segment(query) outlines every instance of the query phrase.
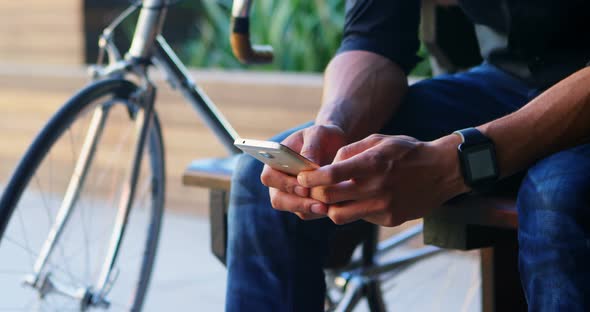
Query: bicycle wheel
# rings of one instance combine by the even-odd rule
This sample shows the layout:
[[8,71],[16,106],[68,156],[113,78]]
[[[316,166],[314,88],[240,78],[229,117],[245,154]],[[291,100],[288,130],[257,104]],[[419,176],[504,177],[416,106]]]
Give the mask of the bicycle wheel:
[[[157,247],[164,202],[164,170],[163,145],[159,123],[155,111],[146,140],[135,193],[118,256],[108,279],[104,278],[105,264],[119,212],[119,202],[130,192],[127,188],[137,137],[136,120],[144,105],[133,99],[138,88],[127,80],[111,79],[93,83],[71,98],[51,119],[36,138],[17,167],[0,200],[0,288],[2,295],[0,310],[20,310],[67,311],[99,308],[115,310],[140,310],[146,293]],[[41,269],[38,263],[51,231],[55,231],[60,212],[68,201],[72,203],[70,213],[55,241],[54,247]],[[80,159],[89,159],[87,169],[80,172]],[[77,181],[79,186],[72,202],[71,184]],[[94,146],[89,149],[90,138],[96,138]],[[99,287],[101,280],[107,280],[105,287]],[[96,294],[103,294],[101,302]]]

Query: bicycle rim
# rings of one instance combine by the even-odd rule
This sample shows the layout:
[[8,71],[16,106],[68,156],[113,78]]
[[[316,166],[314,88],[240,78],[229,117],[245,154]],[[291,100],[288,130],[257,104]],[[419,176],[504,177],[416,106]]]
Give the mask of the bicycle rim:
[[[108,112],[103,132],[97,145],[76,202],[51,255],[39,276],[50,277],[50,282],[74,289],[96,291],[107,253],[120,200],[124,195],[124,186],[128,179],[136,137],[135,114],[142,107],[129,99],[136,88],[132,83],[122,80],[104,80],[96,83],[79,92],[59,110],[40,133],[15,171],[0,201],[0,288],[3,294],[0,303],[0,310],[29,311],[75,311],[81,309],[82,301],[55,291],[50,291],[40,297],[43,292],[22,282],[24,278],[31,274],[50,230],[54,225],[83,146],[93,116],[98,108]],[[163,206],[164,186],[164,166],[162,140],[158,120],[155,116],[148,136],[134,200],[119,255],[109,279],[107,298],[113,311],[139,310],[146,292],[157,246]]]

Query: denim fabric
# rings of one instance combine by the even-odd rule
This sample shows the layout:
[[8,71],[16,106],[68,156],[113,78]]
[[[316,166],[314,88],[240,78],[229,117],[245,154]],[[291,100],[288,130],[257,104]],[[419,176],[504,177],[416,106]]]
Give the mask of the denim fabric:
[[519,211],[519,268],[530,311],[590,311],[590,143],[555,154],[540,161],[529,169],[519,191],[517,204]]
[[[261,163],[249,156],[240,157],[232,182],[229,217],[228,254],[227,258],[228,280],[226,299],[226,311],[323,311],[325,285],[323,267],[333,234],[337,229],[354,225],[336,226],[328,219],[303,221],[293,214],[274,210],[270,205],[268,191],[260,182]],[[523,233],[520,237],[522,278],[530,305],[536,309],[561,305],[582,303],[584,296],[579,286],[590,278],[586,275],[577,275],[573,268],[584,270],[582,263],[588,263],[588,217],[589,157],[588,148],[579,148],[557,154],[535,165],[525,180],[518,200]],[[411,85],[402,106],[381,133],[410,135],[422,140],[432,140],[459,129],[484,123],[515,111],[537,95],[538,91],[527,87],[524,83],[488,64],[484,64],[464,73],[440,76]],[[297,129],[292,129],[272,139],[279,142]],[[569,171],[562,167],[564,163],[577,166]]]

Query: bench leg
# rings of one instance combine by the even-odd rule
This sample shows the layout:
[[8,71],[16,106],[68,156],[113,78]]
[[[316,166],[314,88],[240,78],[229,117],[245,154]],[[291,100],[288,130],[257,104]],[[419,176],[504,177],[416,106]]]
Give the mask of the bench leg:
[[518,269],[518,246],[515,231],[499,242],[492,248],[486,248],[481,250],[481,267],[482,289],[482,312],[505,311],[527,311],[527,305],[520,281]]
[[226,263],[227,235],[227,212],[229,201],[229,192],[221,189],[211,189],[209,195],[210,202],[209,206],[211,234],[211,248],[214,255],[225,265]]

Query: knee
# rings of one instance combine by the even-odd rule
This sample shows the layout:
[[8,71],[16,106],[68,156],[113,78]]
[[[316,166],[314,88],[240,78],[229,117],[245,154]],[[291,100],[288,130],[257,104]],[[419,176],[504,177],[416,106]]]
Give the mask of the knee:
[[572,155],[567,152],[562,152],[542,160],[529,169],[520,189],[518,196],[519,224],[522,231],[526,233],[537,233],[549,239],[561,239],[577,237],[588,230],[590,215],[590,165],[586,156],[581,159],[576,159],[579,155]]
[[[428,141],[436,139],[443,133],[447,133],[450,129],[448,119],[439,117],[449,115],[448,106],[448,100],[444,105],[440,105],[441,102],[445,102],[441,99],[443,95],[435,91],[441,89],[440,82],[433,79],[429,79],[421,81],[410,86],[407,91],[400,106],[393,119],[382,131],[384,133],[409,135],[424,141]],[[432,103],[439,103],[435,105]]]
[[262,171],[263,166],[262,162],[247,154],[243,154],[238,157],[234,171],[232,177],[232,185],[238,184],[244,186],[254,186],[261,183],[260,180],[260,175]]
[[228,217],[228,225],[230,246],[233,246],[233,240],[238,238],[247,236],[252,227],[256,226],[261,219],[259,215],[264,212],[268,201],[268,192],[264,186],[260,183],[260,173],[262,169],[262,163],[247,154],[241,154],[238,158],[232,178],[229,202]]
[[229,217],[231,222],[247,220],[246,222],[251,222],[250,215],[260,213],[261,208],[270,207],[270,201],[267,188],[260,182],[260,176],[263,166],[261,162],[254,158],[246,154],[241,154],[238,158],[231,180],[231,186],[229,202]]

